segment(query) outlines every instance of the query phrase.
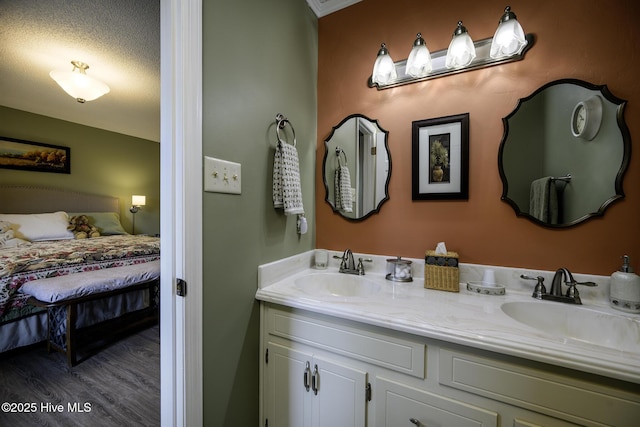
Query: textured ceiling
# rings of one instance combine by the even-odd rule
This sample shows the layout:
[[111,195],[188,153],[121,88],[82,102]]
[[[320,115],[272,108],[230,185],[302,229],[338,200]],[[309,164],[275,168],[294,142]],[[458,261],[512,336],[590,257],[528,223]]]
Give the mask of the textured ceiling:
[[[160,129],[160,0],[0,0],[0,105],[155,141],[159,141]],[[53,69],[72,70],[70,60],[77,60],[90,64],[87,74],[104,81],[112,91],[97,100],[80,104],[64,92],[48,75]]]

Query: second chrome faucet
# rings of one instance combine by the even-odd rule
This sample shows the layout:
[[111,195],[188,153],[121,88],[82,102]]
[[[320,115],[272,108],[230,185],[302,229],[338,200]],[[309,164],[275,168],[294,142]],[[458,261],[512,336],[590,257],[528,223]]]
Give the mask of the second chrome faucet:
[[[538,280],[532,296],[537,299],[554,301],[572,304],[582,304],[579,292],[576,285],[589,286],[598,286],[593,282],[577,282],[570,271],[566,268],[561,268],[556,271],[552,280],[550,291],[547,293],[544,283],[544,278],[541,276],[533,277],[522,275],[519,277],[529,280]],[[566,283],[567,289],[563,295],[562,286],[562,282]]]
[[[532,296],[536,299],[563,302],[569,304],[582,304],[582,300],[578,291],[576,285],[587,286],[599,286],[593,282],[578,282],[573,278],[573,274],[566,268],[559,268],[553,276],[551,283],[551,288],[548,293],[544,285],[544,277],[540,276],[534,277],[527,276],[523,274],[519,277],[529,280],[538,280]],[[562,281],[567,285],[567,290],[563,295],[562,288]]]

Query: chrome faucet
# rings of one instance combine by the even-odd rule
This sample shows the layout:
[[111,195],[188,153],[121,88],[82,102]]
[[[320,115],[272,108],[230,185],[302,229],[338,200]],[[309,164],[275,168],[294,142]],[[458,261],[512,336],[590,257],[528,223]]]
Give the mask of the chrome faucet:
[[[535,278],[521,275],[521,278],[529,280],[537,280],[536,287],[532,296],[537,299],[554,301],[572,304],[582,304],[578,289],[576,285],[590,286],[591,287],[598,285],[593,282],[577,282],[570,271],[566,268],[561,268],[556,271],[548,294],[543,284],[544,278],[540,276]],[[562,293],[562,284],[563,280],[567,287],[566,293]]]
[[341,273],[363,275],[365,274],[363,262],[372,262],[372,259],[366,258],[358,258],[358,262],[357,266],[356,266],[353,254],[350,249],[346,249],[341,257],[334,255],[334,259],[340,259],[341,261],[339,271]]
[[574,287],[576,282],[571,273],[568,269],[564,268],[559,268],[556,272],[553,278],[551,287],[550,289],[550,293],[552,296],[561,297],[563,296],[562,291],[562,280],[564,277],[564,281],[568,287],[567,297],[569,293],[569,288]]
[[351,250],[347,248],[344,252],[343,254],[341,263],[340,268],[340,272],[343,273],[348,273],[353,271],[356,270],[355,263],[352,251]]

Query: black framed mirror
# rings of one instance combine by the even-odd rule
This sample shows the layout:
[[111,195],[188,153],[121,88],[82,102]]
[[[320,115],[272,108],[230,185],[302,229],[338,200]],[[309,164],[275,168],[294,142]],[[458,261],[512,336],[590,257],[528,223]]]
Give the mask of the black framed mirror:
[[332,207],[333,211],[350,220],[362,220],[379,211],[383,203],[389,199],[388,186],[391,174],[391,158],[388,147],[388,132],[380,126],[377,120],[373,120],[361,114],[354,114],[344,118],[331,132],[325,141],[325,152],[322,169],[326,195],[325,200]]
[[502,199],[511,205],[516,214],[545,227],[568,227],[576,225],[590,218],[603,215],[606,208],[615,201],[624,197],[622,185],[624,174],[629,164],[631,148],[631,139],[624,117],[625,101],[614,96],[605,85],[598,86],[584,81],[573,79],[562,79],[545,84],[528,97],[520,99],[514,111],[503,119],[504,133],[499,149],[498,166],[503,185]]

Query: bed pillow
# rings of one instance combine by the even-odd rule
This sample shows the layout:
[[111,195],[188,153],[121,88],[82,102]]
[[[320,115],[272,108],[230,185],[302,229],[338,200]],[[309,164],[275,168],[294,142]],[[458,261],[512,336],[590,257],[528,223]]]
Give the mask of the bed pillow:
[[122,226],[120,222],[119,214],[115,212],[90,212],[86,213],[69,213],[69,216],[86,215],[89,219],[89,224],[97,227],[101,235],[122,235],[129,234]]
[[67,229],[68,223],[68,216],[65,212],[59,211],[60,212],[33,214],[0,214],[0,221],[10,222],[15,238],[32,241],[59,240],[74,239],[73,233]]

